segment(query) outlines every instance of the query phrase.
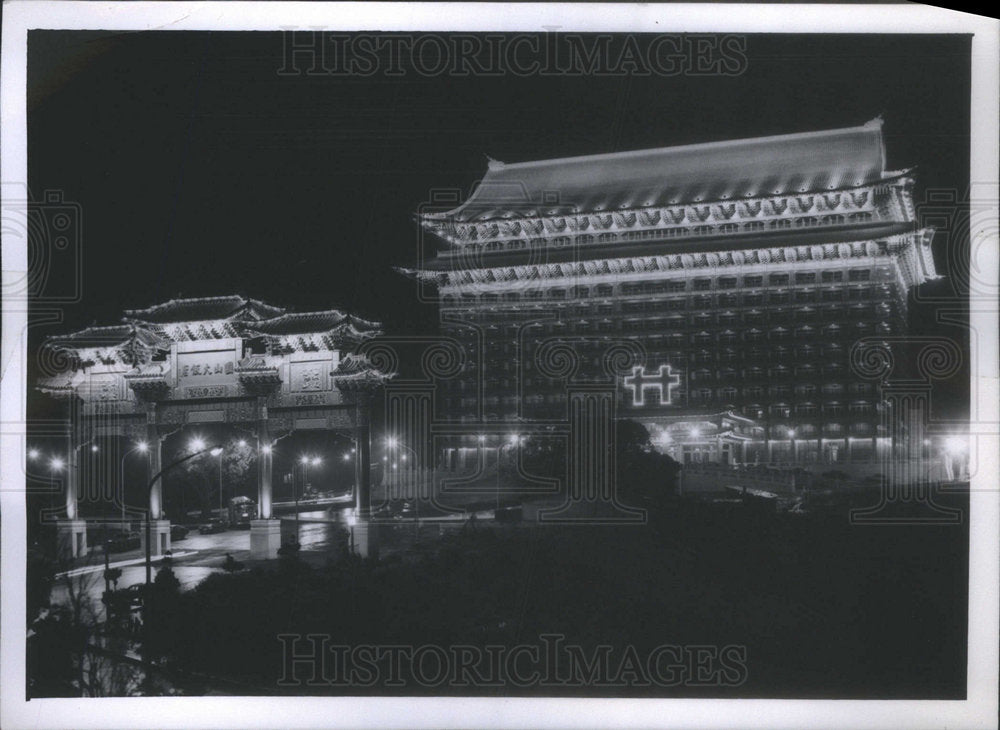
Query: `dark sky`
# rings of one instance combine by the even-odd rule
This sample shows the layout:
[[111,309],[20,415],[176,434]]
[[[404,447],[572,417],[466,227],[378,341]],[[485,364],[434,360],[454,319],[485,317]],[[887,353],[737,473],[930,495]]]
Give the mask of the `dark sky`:
[[[858,125],[883,114],[889,168],[917,167],[919,202],[928,188],[965,191],[969,181],[969,36],[863,36],[747,35],[747,68],[738,76],[645,75],[419,76],[280,75],[285,37],[280,33],[166,32],[100,33],[33,30],[29,37],[29,186],[35,198],[52,189],[81,206],[82,302],[60,308],[65,324],[33,328],[34,335],[117,321],[123,308],[145,306],[170,297],[241,293],[301,310],[339,306],[383,321],[391,333],[434,328],[435,310],[417,303],[415,284],[393,273],[390,266],[415,262],[418,232],[412,216],[434,189],[461,188],[464,195],[486,169],[486,154],[507,162]],[[53,253],[48,289],[56,294],[71,285]],[[934,329],[932,308],[916,307],[917,321],[934,332],[963,337],[960,328]],[[946,235],[935,242],[939,268],[947,269]],[[946,295],[950,284],[938,283],[928,291]]]

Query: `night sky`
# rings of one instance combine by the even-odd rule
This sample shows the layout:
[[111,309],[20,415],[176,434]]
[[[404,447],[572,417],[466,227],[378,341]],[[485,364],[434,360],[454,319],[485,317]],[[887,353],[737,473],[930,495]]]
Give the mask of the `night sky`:
[[[417,261],[418,228],[412,216],[435,189],[460,189],[463,197],[486,169],[487,156],[510,162],[859,125],[882,114],[889,169],[917,168],[916,202],[930,189],[966,190],[969,176],[969,36],[861,36],[747,35],[747,71],[737,76],[590,75],[469,77],[282,75],[284,37],[281,33],[32,31],[29,37],[29,187],[36,198],[53,189],[81,206],[82,302],[56,308],[64,323],[33,327],[33,348],[39,335],[118,321],[124,308],[143,307],[171,297],[241,293],[300,311],[338,306],[384,322],[389,333],[435,332],[436,311],[417,302],[416,285],[391,270]],[[934,307],[915,306],[912,330],[964,339],[962,327],[934,325]],[[941,393],[953,415],[965,410],[968,372],[964,368]],[[57,294],[72,278],[52,253],[47,290]],[[934,248],[940,273],[948,275],[947,236],[938,236]],[[949,295],[951,282],[927,285],[927,293]],[[54,307],[35,306],[36,321]]]

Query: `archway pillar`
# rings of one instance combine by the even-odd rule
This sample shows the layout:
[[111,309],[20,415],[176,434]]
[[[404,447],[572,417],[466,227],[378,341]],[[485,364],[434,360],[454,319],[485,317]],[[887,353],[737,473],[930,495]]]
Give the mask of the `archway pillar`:
[[250,534],[251,559],[264,560],[276,558],[281,544],[281,521],[273,517],[272,505],[273,501],[272,476],[273,474],[272,441],[268,423],[268,415],[265,397],[258,397],[257,426],[258,454],[258,519],[251,521]]

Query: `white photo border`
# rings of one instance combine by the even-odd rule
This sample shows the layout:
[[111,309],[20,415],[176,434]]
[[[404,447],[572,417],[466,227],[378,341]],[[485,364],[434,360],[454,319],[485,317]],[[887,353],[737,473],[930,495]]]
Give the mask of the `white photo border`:
[[[997,273],[1000,267],[995,226],[977,260],[994,296],[994,307],[972,309],[970,323],[986,341],[975,352],[971,392],[979,394],[980,424],[971,424],[981,458],[970,492],[969,637],[967,700],[962,701],[614,699],[538,699],[354,697],[325,698],[303,697],[44,699],[25,700],[25,577],[24,408],[27,316],[22,303],[3,301],[0,463],[0,513],[2,517],[2,604],[0,634],[0,725],[6,728],[222,728],[401,727],[424,728],[728,727],[795,728],[997,727],[1000,552],[1000,491],[997,335]],[[152,2],[23,1],[5,3],[3,10],[0,180],[5,195],[27,179],[26,120],[26,50],[28,29],[129,30],[315,30],[536,31],[814,33],[972,33],[971,180],[997,189],[1000,21],[919,5],[664,4],[658,5],[448,3]],[[27,251],[22,240],[3,238],[3,289],[27,273]]]

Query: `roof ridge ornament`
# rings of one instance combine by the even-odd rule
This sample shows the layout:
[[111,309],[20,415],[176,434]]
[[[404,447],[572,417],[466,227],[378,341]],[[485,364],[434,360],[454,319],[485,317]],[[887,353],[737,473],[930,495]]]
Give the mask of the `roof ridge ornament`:
[[884,121],[883,114],[881,113],[874,118],[870,120],[863,125],[865,128],[872,129],[881,129],[884,125]]
[[488,162],[488,170],[492,171],[495,170],[501,170],[505,168],[505,163],[501,161],[497,160],[493,158],[488,154],[483,153]]

